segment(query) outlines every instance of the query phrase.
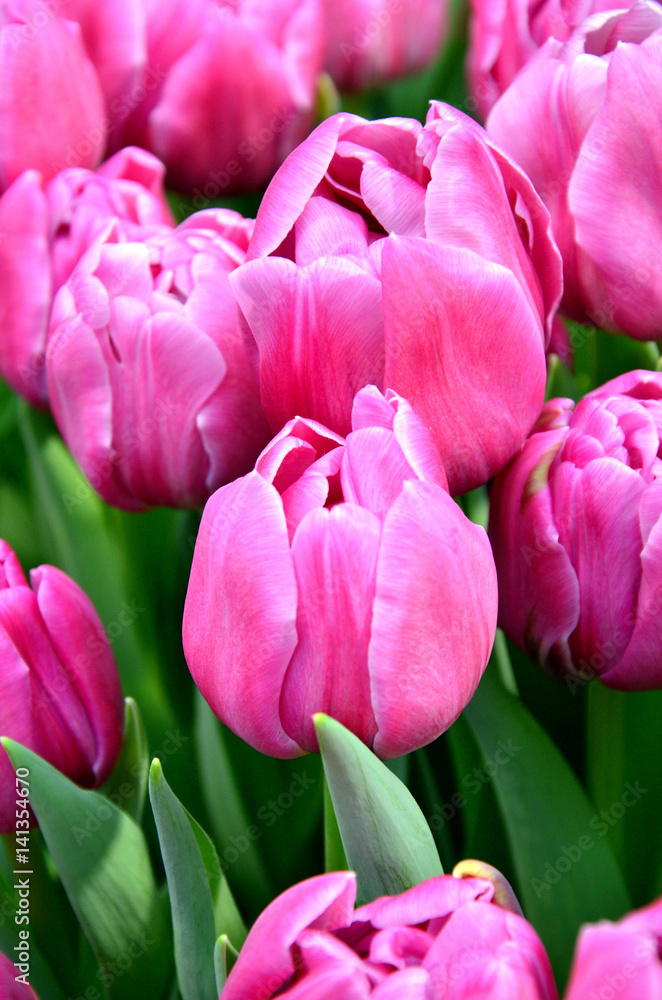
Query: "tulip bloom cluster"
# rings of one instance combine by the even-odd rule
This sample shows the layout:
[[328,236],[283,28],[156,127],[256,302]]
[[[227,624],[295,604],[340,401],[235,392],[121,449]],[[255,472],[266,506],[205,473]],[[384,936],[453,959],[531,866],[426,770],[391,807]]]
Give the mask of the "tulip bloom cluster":
[[488,131],[528,174],[551,213],[555,237],[564,259],[564,311],[573,319],[645,340],[658,339],[662,323],[662,172],[660,168],[660,123],[662,119],[662,8],[659,3],[639,1],[628,10],[595,14],[581,24],[565,44],[551,38],[495,105],[487,121]]
[[317,749],[312,713],[325,711],[348,727],[384,758],[396,757],[432,741],[455,720],[472,695],[488,660],[495,633],[496,585],[492,555],[484,531],[467,519],[448,495],[444,471],[429,432],[404,399],[369,386],[357,395],[352,416],[353,429],[346,441],[309,419],[295,418],[287,424],[260,456],[254,472],[216,492],[206,505],[196,546],[184,615],[184,649],[194,680],[219,718],[254,747],[273,756],[292,757]]
[[405,118],[372,122],[343,113],[326,120],[288,159],[270,185],[259,211],[246,262],[230,279],[258,350],[262,404],[274,431],[295,415],[311,417],[342,435],[349,431],[353,396],[365,383],[392,389],[406,397],[435,435],[454,496],[487,481],[518,451],[541,409],[546,377],[545,354],[561,292],[561,262],[551,236],[548,214],[526,177],[468,117],[445,105],[433,103],[425,126]]
[[[109,775],[121,751],[123,727],[123,702],[115,663],[104,629],[89,599],[70,578],[53,566],[41,566],[30,573],[30,586],[13,551],[0,539],[0,732],[34,750],[74,781],[86,787],[99,787]],[[0,833],[15,830],[15,773],[4,750],[0,749]]]
[[661,488],[662,374],[640,371],[623,375],[592,392],[575,406],[569,399],[550,400],[520,455],[496,479],[491,497],[490,532],[499,578],[499,622],[508,635],[551,673],[581,682],[597,675],[608,686],[629,690],[656,688],[662,686],[662,492]]
[[68,278],[80,258],[113,220],[118,220],[118,227],[126,239],[140,239],[174,224],[163,190],[164,167],[150,154],[135,148],[127,148],[116,154],[95,171],[78,168],[66,169],[47,183],[36,170],[24,171],[0,198],[0,373],[13,389],[34,405],[47,406],[45,351],[52,301],[57,291]]

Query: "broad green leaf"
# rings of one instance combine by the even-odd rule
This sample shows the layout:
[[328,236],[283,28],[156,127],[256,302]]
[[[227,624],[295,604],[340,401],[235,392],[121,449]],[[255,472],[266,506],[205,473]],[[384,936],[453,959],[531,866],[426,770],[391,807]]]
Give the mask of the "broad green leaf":
[[631,907],[621,874],[600,824],[599,816],[563,756],[521,702],[505,690],[494,670],[489,668],[464,714],[482,755],[493,758],[492,785],[501,809],[517,877],[518,893],[525,912],[542,937],[559,980],[563,982],[568,970],[579,925],[586,922],[618,918]]
[[124,743],[121,756],[103,790],[104,795],[134,819],[139,825],[142,818],[147,790],[149,767],[149,753],[146,733],[138,707],[134,699],[126,697],[125,702]]
[[214,948],[216,939],[214,910],[207,869],[200,850],[199,843],[186,811],[168,786],[159,760],[155,758],[150,768],[149,791],[168,883],[174,935],[175,960],[180,991],[184,1000],[211,1000],[215,997]]
[[99,980],[112,996],[130,1000],[146,991],[157,1000],[163,995],[170,976],[168,931],[143,833],[130,817],[97,792],[81,789],[30,750],[7,738],[1,740],[15,766],[29,769],[30,801],[51,857],[77,918],[95,953],[99,964]]
[[327,781],[348,863],[357,875],[359,900],[366,902],[384,894],[396,894],[429,878],[444,873],[432,834],[423,814],[406,786],[354,735],[332,718],[319,713],[314,720]]

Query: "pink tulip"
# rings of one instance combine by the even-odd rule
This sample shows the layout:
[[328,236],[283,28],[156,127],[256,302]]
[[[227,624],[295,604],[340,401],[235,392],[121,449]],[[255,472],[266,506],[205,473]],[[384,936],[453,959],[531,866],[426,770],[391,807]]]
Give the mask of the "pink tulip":
[[46,183],[36,171],[25,171],[0,198],[0,373],[10,386],[35,406],[45,407],[47,403],[45,347],[52,302],[55,293],[68,278],[78,260],[114,218],[121,219],[121,231],[127,239],[137,239],[174,223],[163,190],[164,167],[150,154],[135,148],[127,148],[107,161],[94,172],[81,168],[66,169]]
[[[0,539],[0,732],[35,751],[74,781],[86,787],[98,787],[107,779],[121,751],[123,726],[123,704],[118,676],[110,645],[96,611],[85,593],[66,575],[51,565],[31,570],[29,586],[14,552]],[[6,752],[0,749],[0,833],[16,829],[16,777]]]
[[97,74],[85,51],[79,25],[61,17],[50,15],[40,0],[0,0],[0,193],[26,169],[37,169],[47,181],[66,165],[93,168],[102,158],[106,139],[103,98]]
[[561,264],[549,231],[549,217],[524,174],[488,140],[482,129],[456,109],[434,103],[425,126],[408,118],[371,122],[343,113],[326,120],[289,158],[271,183],[259,211],[246,263],[230,279],[258,350],[262,403],[274,431],[295,414],[313,418],[340,434],[348,434],[353,396],[365,383],[393,389],[407,398],[435,435],[454,495],[485,482],[517,452],[541,409],[546,376],[545,351],[561,289]]
[[26,974],[22,973],[5,954],[0,953],[0,996],[5,1000],[39,1000],[29,984],[29,974],[25,980]]
[[551,213],[555,236],[564,260],[564,311],[573,319],[645,340],[658,338],[662,322],[662,151],[659,138],[662,119],[662,7],[656,2],[636,2],[629,10],[597,14],[585,21],[565,44],[550,39],[494,106],[487,123],[488,131],[527,172]]
[[206,505],[195,550],[184,615],[184,650],[194,680],[218,717],[243,739],[264,753],[287,758],[318,749],[311,715],[325,711],[354,732],[382,758],[397,757],[431,741],[452,724],[473,694],[487,662],[494,637],[497,596],[492,556],[483,530],[466,519],[447,492],[445,475],[430,433],[405,400],[390,392],[385,398],[371,385],[356,395],[352,431],[346,441],[310,419],[294,418],[261,454],[252,473],[218,491]]
[[507,634],[553,675],[566,676],[571,688],[598,676],[607,685],[625,690],[662,688],[662,460],[658,457],[662,427],[662,374],[640,371],[625,374],[589,394],[576,406],[568,399],[549,401],[522,452],[495,481],[491,499],[490,532],[499,578],[499,623]]
[[484,119],[500,95],[510,86],[517,74],[549,38],[565,41],[585,17],[594,12],[612,9],[615,0],[471,0],[470,43],[467,59],[467,73],[470,91],[480,115]]
[[581,928],[565,1000],[589,1000],[613,997],[619,1000],[648,1000],[662,995],[662,963],[660,956],[662,941],[662,900],[658,899],[652,904],[629,914],[617,923],[605,921]]
[[340,872],[309,879],[285,891],[262,913],[251,930],[221,993],[220,1000],[345,1000],[473,1000],[558,1000],[547,954],[533,928],[520,916],[496,906],[491,882],[477,878],[458,879],[451,875],[431,879],[395,897],[382,897],[353,911],[357,883],[352,873]]
[[440,51],[448,20],[448,0],[341,0],[323,0],[327,34],[326,67],[339,88],[346,90],[358,90],[377,83],[423,69],[434,60]]
[[93,486],[110,503],[131,511],[163,504],[179,507],[200,506],[216,488],[248,470],[268,438],[268,428],[260,407],[257,383],[248,361],[240,329],[236,303],[227,276],[244,259],[252,224],[234,212],[218,210],[193,215],[176,229],[158,233],[139,242],[125,242],[115,223],[80,261],[55,300],[47,352],[48,391],[53,413],[64,439]]
[[[195,4],[184,20],[189,43],[185,49],[163,36],[171,15],[183,5],[170,0],[164,13],[158,6],[148,16],[148,26],[158,74],[165,78],[147,100],[152,107],[145,123],[144,142],[167,164],[169,182],[179,189],[193,192],[197,198],[210,200],[236,191],[255,189],[266,184],[286,155],[305,137],[313,123],[318,76],[322,68],[324,37],[320,0],[211,0],[205,5]],[[149,17],[156,17],[158,28],[149,26]],[[138,121],[145,118],[144,112],[138,112]]]

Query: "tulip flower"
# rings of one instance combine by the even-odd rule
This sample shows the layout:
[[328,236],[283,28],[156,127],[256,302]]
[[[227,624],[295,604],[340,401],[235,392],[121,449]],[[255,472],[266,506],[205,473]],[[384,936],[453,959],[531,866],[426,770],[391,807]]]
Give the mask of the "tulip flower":
[[431,429],[440,450],[453,496],[480,484],[500,470],[521,446],[542,407],[546,377],[545,352],[561,290],[561,263],[550,233],[548,216],[525,175],[490,142],[481,127],[453,108],[434,102],[425,125],[405,118],[372,122],[344,113],[328,119],[291,155],[272,182],[260,207],[246,263],[230,279],[258,352],[262,403],[274,431],[296,414],[316,420],[342,435],[349,433],[353,395],[367,383],[402,394]]
[[[320,0],[227,0],[193,4],[190,12],[180,0],[171,0],[164,6],[151,4],[147,13],[148,65],[156,67],[156,89],[147,97],[149,109],[138,110],[133,129],[145,128],[142,136],[134,132],[134,140],[146,145],[167,164],[169,183],[206,201],[234,192],[258,188],[266,184],[287,154],[305,137],[312,126],[318,79],[323,64],[324,32]],[[168,37],[170,24],[179,36],[181,18],[187,47]]]
[[491,497],[490,532],[499,579],[499,623],[509,636],[554,676],[566,677],[571,688],[597,676],[608,686],[626,690],[662,688],[662,505],[660,445],[662,426],[662,374],[635,370],[593,391],[575,406],[569,399],[550,400],[519,456],[496,479]]
[[447,492],[445,474],[429,431],[404,399],[391,392],[384,397],[372,385],[356,395],[352,431],[346,441],[310,419],[294,418],[261,454],[252,473],[214,493],[205,508],[196,545],[184,614],[184,650],[193,678],[217,716],[243,739],[264,753],[287,758],[318,749],[311,715],[322,711],[336,718],[384,758],[395,757],[427,744],[452,724],[472,696],[488,660],[494,638],[497,594],[492,557],[484,531],[466,518]]
[[472,0],[469,29],[470,43],[467,58],[467,72],[469,88],[482,119],[486,117],[499,96],[510,86],[518,73],[550,37],[565,42],[583,19],[592,13],[611,9],[615,6],[613,0],[500,0],[495,5],[494,0]]
[[200,506],[217,487],[249,470],[268,438],[268,428],[260,407],[258,389],[241,334],[236,303],[228,283],[228,273],[243,260],[253,223],[230,211],[212,210],[192,216],[176,229],[155,234],[139,242],[124,242],[116,224],[83,256],[55,300],[47,352],[48,393],[54,417],[67,444],[95,489],[111,504],[134,511],[161,504],[179,507]]
[[644,1000],[662,995],[662,962],[660,956],[662,941],[662,898],[650,905],[629,914],[616,923],[606,921],[582,927],[579,935],[565,1000],[591,1000],[604,997],[617,997],[621,1000]]
[[448,20],[448,0],[327,0],[323,0],[327,35],[326,66],[337,86],[344,90],[359,90],[377,83],[424,69],[440,51]]
[[564,260],[564,293],[562,309],[573,319],[644,340],[657,339],[662,325],[662,272],[660,250],[662,243],[662,180],[659,125],[662,118],[662,6],[641,0],[628,10],[597,14],[584,21],[565,44],[550,39],[494,106],[487,121],[488,132],[528,174],[551,213],[555,237]]
[[356,879],[352,872],[339,872],[311,878],[285,891],[262,913],[251,930],[222,991],[220,1000],[339,1000],[471,1000],[480,996],[494,1000],[557,1000],[558,996],[545,950],[533,928],[522,917],[495,904],[491,881],[443,875],[426,881],[394,897],[382,897],[354,910]]
[[47,403],[45,348],[53,296],[69,276],[78,260],[114,218],[121,220],[121,231],[126,239],[140,239],[164,227],[174,225],[163,187],[164,167],[150,153],[134,148],[126,148],[107,161],[94,172],[79,167],[64,170],[46,184],[37,171],[25,171],[0,198],[0,373],[10,386],[35,406],[45,407]]
[[19,978],[24,975],[14,964],[11,960],[0,952],[0,996],[5,1000],[39,1000],[26,979]]
[[[0,539],[0,735],[11,737],[36,752],[75,782],[86,787],[99,787],[108,777],[120,753],[123,736],[123,703],[116,666],[106,634],[91,601],[72,579],[53,566],[41,566],[31,571],[29,584],[14,553],[6,543]],[[0,748],[0,833],[15,830],[16,777],[6,752]]]
[[96,72],[85,51],[79,25],[65,18],[50,15],[37,0],[4,0],[0,5],[0,64],[2,68],[2,85],[0,89],[0,193],[26,169],[37,169],[47,181],[66,165],[92,168],[102,159],[106,138],[103,96]]

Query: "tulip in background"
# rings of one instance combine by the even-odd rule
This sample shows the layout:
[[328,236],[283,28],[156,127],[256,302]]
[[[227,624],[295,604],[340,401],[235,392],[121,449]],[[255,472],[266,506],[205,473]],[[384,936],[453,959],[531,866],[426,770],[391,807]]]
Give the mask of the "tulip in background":
[[622,1000],[652,1000],[662,994],[662,962],[660,956],[662,941],[662,898],[650,905],[629,914],[615,924],[607,921],[582,927],[579,935],[565,1000],[589,1000],[613,997]]
[[488,132],[525,169],[551,213],[555,237],[564,259],[564,294],[562,308],[571,318],[644,340],[658,339],[662,325],[662,31],[662,6],[655,2],[637,2],[628,10],[597,14],[585,21],[565,44],[551,38],[494,106],[487,123]]
[[21,977],[22,973],[16,967],[11,960],[0,952],[0,997],[4,1000],[38,1000],[33,990],[25,981],[18,982],[16,977]]
[[268,439],[268,427],[260,407],[258,386],[245,352],[236,303],[228,282],[229,272],[243,261],[253,223],[230,210],[212,210],[192,216],[178,227],[136,242],[126,242],[118,223],[80,261],[55,300],[47,352],[48,393],[54,417],[67,444],[93,486],[107,502],[131,511],[158,505],[185,507],[201,505],[216,488],[248,470]]
[[[122,748],[123,702],[116,666],[103,626],[89,599],[73,580],[53,566],[43,566],[31,571],[29,585],[14,552],[0,539],[0,735],[8,736],[36,752],[81,786],[98,788],[108,777]],[[5,751],[0,749],[0,833],[16,830],[16,777]]]
[[615,0],[520,0],[471,0],[470,29],[470,41],[467,59],[467,74],[469,88],[481,118],[485,119],[496,101],[512,82],[518,73],[550,37],[565,41],[584,18],[592,13],[615,8]]
[[93,168],[102,158],[106,140],[103,96],[97,74],[84,49],[80,26],[73,21],[49,14],[38,0],[0,0],[0,193],[26,169],[37,169],[47,181],[66,165]]
[[38,171],[24,171],[0,198],[0,373],[10,386],[35,406],[46,407],[47,399],[45,351],[52,301],[56,292],[67,279],[79,259],[114,218],[121,220],[119,228],[125,239],[139,239],[174,224],[163,190],[164,167],[151,154],[136,148],[126,148],[107,161],[95,171],[78,168],[66,169],[45,184]]
[[488,660],[494,638],[497,596],[493,560],[484,530],[468,520],[447,493],[445,474],[430,434],[407,402],[389,391],[385,399],[374,387],[367,387],[356,396],[350,433],[346,441],[311,420],[296,418],[288,423],[261,455],[252,473],[216,492],[206,505],[196,545],[184,614],[184,651],[194,680],[219,718],[252,746],[276,757],[291,757],[317,749],[312,713],[324,712],[336,718],[385,759],[402,755],[430,742],[451,725],[472,696]]
[[378,83],[424,69],[440,52],[448,21],[448,0],[323,0],[326,30],[326,66],[336,85],[342,90],[359,90]]
[[270,1000],[275,996],[295,1000],[449,1000],[471,1000],[479,997],[494,1000],[557,1000],[557,993],[547,955],[534,929],[522,917],[495,904],[492,881],[477,878],[435,877],[395,897],[386,895],[354,910],[356,879],[351,872],[337,872],[310,879],[287,890],[264,911],[251,930],[219,1000]]
[[662,688],[662,471],[660,435],[662,428],[662,374],[638,371],[623,375],[592,392],[575,406],[569,399],[555,399],[547,403],[523,451],[495,481],[490,504],[490,533],[499,579],[499,623],[506,633],[554,676],[567,676],[571,686],[598,676],[606,685],[625,690]]
[[128,123],[130,139],[151,149],[168,165],[168,183],[203,200],[218,198],[234,192],[254,189],[266,184],[286,155],[303,139],[312,128],[318,80],[323,65],[324,33],[320,0],[211,0],[193,2],[148,3],[147,8],[148,51],[146,85],[156,84]]
[[270,185],[260,208],[246,263],[230,278],[258,353],[262,402],[274,431],[295,414],[315,419],[342,435],[349,432],[353,395],[367,383],[405,395],[432,432],[440,449],[453,496],[484,482],[502,468],[521,446],[544,402],[545,352],[561,290],[561,263],[550,233],[549,216],[524,174],[490,142],[483,129],[454,108],[434,102],[425,125],[403,118],[372,122],[344,113],[329,118],[290,156]]

